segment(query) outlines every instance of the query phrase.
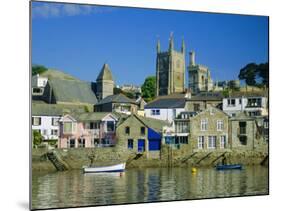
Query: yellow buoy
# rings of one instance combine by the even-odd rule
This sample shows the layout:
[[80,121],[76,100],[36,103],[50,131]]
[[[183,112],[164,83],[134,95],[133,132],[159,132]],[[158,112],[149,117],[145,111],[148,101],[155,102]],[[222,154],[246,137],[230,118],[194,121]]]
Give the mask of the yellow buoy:
[[194,167],[192,167],[191,170],[192,173],[196,173],[197,171],[198,170]]

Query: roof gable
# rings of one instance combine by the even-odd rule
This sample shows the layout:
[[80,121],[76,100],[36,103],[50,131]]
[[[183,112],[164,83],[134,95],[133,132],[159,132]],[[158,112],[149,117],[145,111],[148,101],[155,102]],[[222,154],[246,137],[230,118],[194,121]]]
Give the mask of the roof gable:
[[98,103],[97,104],[97,105],[109,103],[127,103],[136,104],[134,103],[136,102],[122,94],[115,94],[117,95],[112,95],[108,96],[103,99]]

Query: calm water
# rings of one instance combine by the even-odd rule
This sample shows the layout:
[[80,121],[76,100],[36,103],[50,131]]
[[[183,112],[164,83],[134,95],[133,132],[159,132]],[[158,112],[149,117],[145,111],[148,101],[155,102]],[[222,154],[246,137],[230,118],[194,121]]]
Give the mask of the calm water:
[[268,168],[261,166],[248,166],[243,170],[216,171],[214,168],[199,168],[196,174],[192,174],[190,168],[175,168],[171,169],[163,168],[128,169],[121,177],[119,173],[97,174],[84,174],[80,171],[72,171],[43,174],[33,174],[32,189],[32,209],[41,208],[69,207],[95,205],[100,205],[130,203],[160,201],[188,199],[219,197],[262,194],[268,194]]

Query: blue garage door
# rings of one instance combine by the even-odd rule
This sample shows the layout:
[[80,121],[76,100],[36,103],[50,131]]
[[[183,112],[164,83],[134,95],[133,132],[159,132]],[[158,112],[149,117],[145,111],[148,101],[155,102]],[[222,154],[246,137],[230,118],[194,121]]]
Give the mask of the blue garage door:
[[145,140],[143,139],[139,139],[138,142],[138,152],[142,152],[145,151]]
[[149,151],[156,151],[160,150],[161,146],[161,139],[149,139]]

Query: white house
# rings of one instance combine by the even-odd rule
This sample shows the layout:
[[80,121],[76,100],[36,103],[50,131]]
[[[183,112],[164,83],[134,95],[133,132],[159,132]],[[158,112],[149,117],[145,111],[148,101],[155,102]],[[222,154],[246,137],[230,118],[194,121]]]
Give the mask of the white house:
[[183,97],[177,98],[170,98],[160,97],[145,105],[144,109],[145,113],[145,116],[148,117],[166,121],[171,122],[182,112],[185,111],[186,101],[187,100]]
[[241,112],[245,112],[250,116],[264,116],[268,115],[267,103],[267,99],[266,97],[258,96],[244,97],[246,96],[242,96],[238,97],[232,97],[224,98],[223,101],[223,111],[231,116],[235,116],[237,112],[238,113]]
[[58,139],[59,131],[59,124],[58,122],[60,118],[61,117],[56,115],[52,116],[38,115],[35,116],[36,115],[32,116],[32,130],[36,130],[40,132],[43,137],[44,140]]
[[37,74],[33,76],[32,77],[31,81],[32,89],[32,94],[35,95],[41,95],[43,93],[44,89],[44,88],[46,85],[48,81],[48,78],[46,77],[42,77],[38,74]]
[[59,133],[59,122],[58,122],[61,117],[63,112],[62,108],[55,104],[34,103],[32,103],[32,130],[36,130],[40,132],[43,137],[44,140],[58,139]]

